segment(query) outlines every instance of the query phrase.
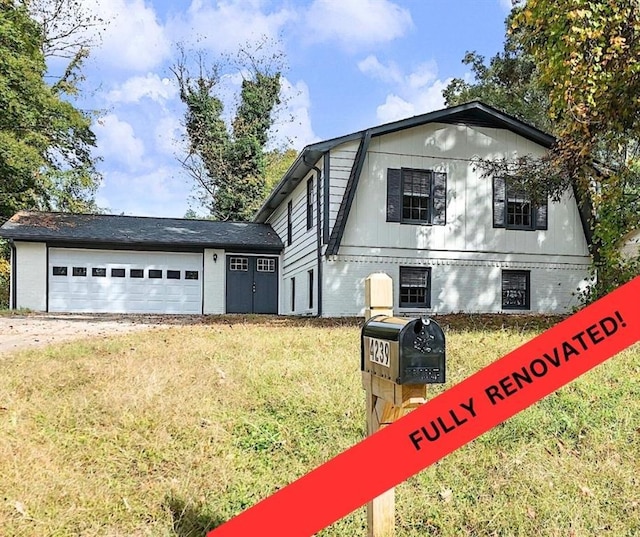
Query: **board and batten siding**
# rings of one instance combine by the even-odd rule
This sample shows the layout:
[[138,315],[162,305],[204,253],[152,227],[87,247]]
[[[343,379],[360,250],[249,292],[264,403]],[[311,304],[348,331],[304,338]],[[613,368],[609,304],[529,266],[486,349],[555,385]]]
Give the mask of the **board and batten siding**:
[[[318,284],[317,267],[317,232],[318,218],[316,202],[317,190],[317,175],[315,169],[307,174],[291,193],[281,201],[278,207],[270,216],[267,221],[279,236],[285,246],[281,259],[280,302],[280,314],[296,314],[315,315],[317,311]],[[313,224],[311,229],[307,229],[307,183],[308,179],[313,179]],[[309,308],[308,284],[309,270],[314,270],[314,303],[313,308]],[[292,244],[288,245],[288,202],[292,201]],[[295,277],[295,306],[292,310],[291,281]],[[316,163],[317,168],[322,169],[322,159]]]
[[36,311],[46,311],[47,307],[46,299],[47,295],[47,247],[46,243],[15,241],[15,259],[12,259],[12,264],[16,267],[15,272],[16,280],[15,284],[16,294],[15,301],[17,309],[30,309]]
[[[371,141],[342,241],[342,246],[360,246],[384,248],[424,249],[446,251],[521,253],[552,255],[588,256],[588,250],[575,200],[571,194],[566,194],[561,203],[548,203],[548,230],[527,231],[493,228],[493,194],[491,177],[483,178],[471,159],[513,158],[527,154],[538,156],[545,152],[544,148],[508,130],[457,125],[428,124],[375,138]],[[447,173],[446,225],[411,225],[386,222],[386,193],[387,169],[403,167],[430,170]]]
[[[394,280],[396,303],[399,290],[399,266],[431,266],[431,312],[501,312],[501,270],[530,270],[531,312],[565,313],[577,304],[576,291],[587,282],[590,259],[576,203],[571,194],[566,194],[560,203],[548,202],[548,229],[531,231],[493,228],[493,193],[491,177],[484,178],[472,163],[474,159],[514,158],[526,154],[537,156],[545,153],[544,148],[506,129],[432,123],[372,138],[346,225],[338,255],[326,260],[324,266],[323,315],[363,315],[364,279],[373,272],[387,272]],[[387,222],[387,169],[404,167],[446,173],[446,225],[417,225]],[[357,146],[344,144],[337,149],[355,153]],[[332,193],[335,187],[333,174],[330,178]],[[399,310],[412,315],[412,310]]]

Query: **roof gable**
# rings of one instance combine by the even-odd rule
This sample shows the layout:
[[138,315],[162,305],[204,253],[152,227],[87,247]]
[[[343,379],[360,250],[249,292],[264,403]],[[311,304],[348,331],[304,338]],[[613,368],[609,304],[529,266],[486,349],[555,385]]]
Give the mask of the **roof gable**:
[[272,213],[279,205],[296,187],[313,168],[315,164],[324,153],[348,141],[362,140],[367,132],[372,138],[431,123],[459,124],[484,127],[507,129],[546,148],[551,147],[555,141],[554,137],[532,126],[479,101],[474,101],[460,105],[377,126],[366,130],[335,138],[309,145],[304,148],[253,219],[257,222],[265,222]]
[[121,244],[133,247],[152,246],[177,247],[258,249],[279,252],[283,247],[282,242],[270,225],[251,222],[220,222],[205,220],[200,220],[83,214],[35,212],[21,211],[8,220],[0,229],[0,236],[16,240],[49,242],[72,243],[91,245]]

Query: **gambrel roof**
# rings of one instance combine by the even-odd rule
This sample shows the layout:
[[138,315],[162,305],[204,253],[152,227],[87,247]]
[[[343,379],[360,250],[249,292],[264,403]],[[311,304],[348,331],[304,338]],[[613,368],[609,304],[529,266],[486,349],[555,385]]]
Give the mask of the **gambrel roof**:
[[278,253],[283,249],[283,243],[270,225],[252,222],[223,222],[204,220],[103,215],[21,211],[8,220],[0,229],[0,236],[14,240],[63,243],[74,245],[101,247],[110,246],[142,248],[206,248],[247,249]]
[[[366,139],[388,134],[430,123],[461,124],[474,126],[507,129],[546,148],[550,147],[556,141],[554,137],[532,126],[479,101],[474,101],[460,105],[377,126],[361,131],[309,145],[304,148],[253,219],[257,222],[265,222],[271,214],[296,187],[313,168],[316,162],[328,151],[346,142],[360,140],[359,157],[364,160],[367,148],[363,145]],[[352,173],[354,179],[350,183],[357,183],[359,172],[356,168],[363,167],[357,156]],[[350,196],[348,190],[344,197]]]

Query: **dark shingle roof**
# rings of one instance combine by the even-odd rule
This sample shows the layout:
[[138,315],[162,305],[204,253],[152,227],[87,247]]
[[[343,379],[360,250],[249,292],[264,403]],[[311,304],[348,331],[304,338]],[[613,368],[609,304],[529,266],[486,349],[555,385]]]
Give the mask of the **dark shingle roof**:
[[[479,101],[473,101],[467,103],[385,124],[376,126],[367,130],[372,138],[434,122],[450,124],[461,124],[485,127],[508,129],[548,149],[556,141],[552,136],[532,126]],[[348,135],[319,142],[305,147],[294,162],[256,215],[254,221],[265,222],[272,213],[279,205],[296,187],[309,172],[324,153],[346,142],[362,139],[366,131],[360,131]]]
[[134,247],[219,248],[232,249],[256,249],[280,252],[283,248],[283,243],[270,225],[257,223],[220,222],[200,220],[101,215],[36,212],[20,211],[0,227],[0,236],[16,240],[67,243],[82,245],[124,245]]

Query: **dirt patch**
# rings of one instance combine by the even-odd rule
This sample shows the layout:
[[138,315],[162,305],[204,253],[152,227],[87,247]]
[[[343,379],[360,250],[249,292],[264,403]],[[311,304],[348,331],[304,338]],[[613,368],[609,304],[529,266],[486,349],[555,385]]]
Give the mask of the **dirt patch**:
[[[13,314],[0,315],[0,355],[25,348],[37,346],[44,346],[70,340],[91,337],[107,337],[119,333],[145,329],[162,328],[173,325],[216,324],[270,324],[274,326],[303,326],[308,325],[328,327],[341,326],[362,326],[363,318],[324,318],[248,315],[146,315],[94,314],[40,314],[36,313],[23,315]],[[544,330],[562,320],[566,316],[538,315],[507,315],[495,314],[476,315],[454,314],[433,316],[446,331],[515,329],[523,331],[535,331]]]
[[148,318],[123,316],[65,315],[44,315],[18,315],[0,316],[0,354],[4,354],[30,347],[44,346],[70,340],[92,337],[108,337],[114,334],[157,327],[163,327],[171,324],[159,318]]

